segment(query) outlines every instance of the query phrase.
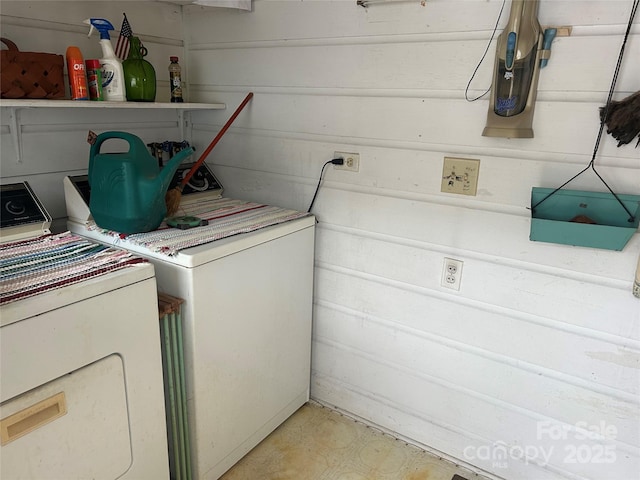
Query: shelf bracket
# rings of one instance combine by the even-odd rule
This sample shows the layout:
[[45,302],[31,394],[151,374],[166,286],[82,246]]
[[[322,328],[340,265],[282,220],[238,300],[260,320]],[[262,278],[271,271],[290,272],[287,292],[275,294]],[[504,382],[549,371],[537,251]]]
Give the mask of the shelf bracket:
[[20,108],[11,108],[9,116],[9,124],[10,132],[12,140],[16,154],[17,163],[22,163],[22,135],[20,119]]
[[186,110],[178,110],[178,121],[180,130],[181,140],[187,140],[191,145],[192,135],[192,129],[191,112]]

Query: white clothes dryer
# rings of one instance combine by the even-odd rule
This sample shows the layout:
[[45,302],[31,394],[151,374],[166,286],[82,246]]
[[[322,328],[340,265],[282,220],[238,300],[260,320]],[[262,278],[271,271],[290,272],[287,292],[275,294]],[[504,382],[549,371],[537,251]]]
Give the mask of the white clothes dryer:
[[[1,420],[0,477],[4,479],[105,479],[157,480],[169,478],[162,371],[159,335],[156,283],[152,264],[145,262],[4,304],[0,308],[0,416]],[[4,268],[13,259],[2,256]]]

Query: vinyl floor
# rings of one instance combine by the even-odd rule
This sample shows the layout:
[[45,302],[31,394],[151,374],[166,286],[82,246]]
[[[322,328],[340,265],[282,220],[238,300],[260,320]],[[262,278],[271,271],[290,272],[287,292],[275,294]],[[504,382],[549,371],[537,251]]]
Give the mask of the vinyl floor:
[[466,469],[355,420],[329,408],[311,402],[306,404],[224,475],[220,480],[452,480],[456,474],[455,480],[487,480]]

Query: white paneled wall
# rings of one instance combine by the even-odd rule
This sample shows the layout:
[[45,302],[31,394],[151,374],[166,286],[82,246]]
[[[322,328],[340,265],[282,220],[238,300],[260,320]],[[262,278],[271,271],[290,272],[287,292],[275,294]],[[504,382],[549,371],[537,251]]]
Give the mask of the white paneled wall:
[[[328,169],[313,210],[319,220],[317,234],[312,396],[390,430],[400,436],[501,477],[520,480],[636,478],[640,463],[640,302],[630,294],[640,243],[638,233],[621,252],[529,242],[529,204],[531,187],[556,187],[589,163],[599,127],[598,109],[606,100],[632,0],[541,0],[539,19],[543,25],[572,25],[573,36],[555,39],[549,66],[541,72],[533,139],[482,138],[488,99],[467,103],[464,90],[489,41],[502,2],[498,0],[432,0],[357,7],[355,0],[333,1],[254,0],[253,12],[145,2],[1,2],[2,33],[26,50],[63,52],[68,44],[79,44],[86,56],[99,56],[96,38],[87,40],[81,21],[89,16],[109,17],[118,29],[123,10],[148,48],[160,81],[159,95],[169,93],[164,77],[168,55],[180,55],[191,101],[227,103],[226,112],[193,112],[193,144],[202,151],[249,90],[256,95],[208,158],[229,196],[307,210],[322,166],[338,150],[361,154],[359,173]],[[64,217],[61,177],[87,170],[86,129],[132,131],[149,142],[177,133],[176,114],[128,110],[96,114],[81,110],[22,110],[20,121],[25,145],[22,163],[17,161],[9,130],[9,112],[2,109],[1,181],[29,179],[55,217]],[[629,145],[617,149],[614,139],[604,136],[597,159],[598,170],[619,193],[640,194],[640,150]],[[481,162],[477,197],[440,193],[443,156],[478,158]],[[620,99],[640,88],[640,18],[635,21],[614,98]],[[444,256],[464,261],[460,292],[444,289],[440,284]],[[469,97],[480,95],[491,83],[493,44],[470,87]],[[604,191],[604,186],[589,172],[572,183],[572,188]],[[500,25],[506,23],[509,1]]]
[[[359,173],[328,169],[313,211],[318,216],[313,357],[313,396],[421,444],[507,479],[634,479],[639,467],[640,435],[640,304],[630,291],[640,247],[639,234],[620,252],[529,242],[529,205],[532,186],[555,187],[582,169],[591,158],[599,126],[598,109],[606,100],[632,1],[541,1],[540,18],[542,25],[573,25],[573,36],[555,39],[550,65],[541,72],[533,139],[482,138],[488,101],[466,102],[464,90],[487,44],[502,1],[436,1],[357,6],[355,1],[255,1],[251,13],[185,7],[185,43],[188,48],[192,99],[238,105],[248,90],[256,96],[210,157],[228,195],[304,209],[308,208],[323,163],[339,150],[361,153]],[[598,171],[621,193],[640,194],[640,151],[631,145],[617,149],[614,139],[604,137],[597,158]],[[478,196],[466,197],[440,193],[444,155],[481,159]],[[622,98],[640,88],[640,25],[636,19],[614,98]],[[444,256],[465,261],[460,292],[440,287]],[[194,121],[195,136],[203,142],[222,126],[222,118],[199,112]],[[469,97],[476,97],[490,85],[494,46],[469,89]],[[590,172],[573,182],[572,188],[603,191],[606,187]]]

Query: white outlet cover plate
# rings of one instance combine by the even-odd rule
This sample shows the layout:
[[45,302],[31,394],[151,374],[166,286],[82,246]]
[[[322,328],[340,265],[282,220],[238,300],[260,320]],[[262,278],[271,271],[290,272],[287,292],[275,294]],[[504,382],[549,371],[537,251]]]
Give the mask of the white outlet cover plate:
[[446,257],[444,259],[441,281],[441,286],[454,290],[460,290],[461,280],[462,275],[463,261]]
[[334,158],[344,158],[344,165],[334,165],[334,169],[343,170],[354,172],[359,172],[359,167],[360,157],[359,153],[341,152],[336,151],[334,154]]

